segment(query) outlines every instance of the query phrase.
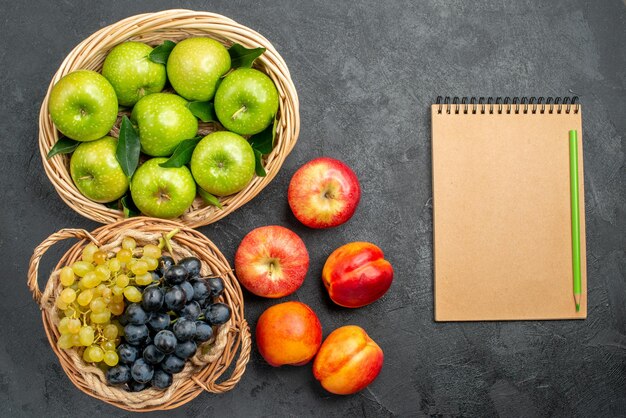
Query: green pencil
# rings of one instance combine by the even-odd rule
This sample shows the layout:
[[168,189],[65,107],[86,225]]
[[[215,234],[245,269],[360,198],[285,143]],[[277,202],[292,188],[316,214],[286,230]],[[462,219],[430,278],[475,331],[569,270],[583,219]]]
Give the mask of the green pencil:
[[581,289],[581,271],[580,248],[580,231],[579,208],[578,164],[578,159],[577,130],[570,130],[569,135],[570,178],[571,212],[572,259],[573,265],[573,290],[577,313],[580,309]]

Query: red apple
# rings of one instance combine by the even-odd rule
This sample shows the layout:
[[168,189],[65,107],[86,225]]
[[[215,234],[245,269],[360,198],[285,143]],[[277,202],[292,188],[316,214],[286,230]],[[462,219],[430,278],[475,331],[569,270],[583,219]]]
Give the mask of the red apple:
[[327,228],[337,226],[346,222],[353,216],[360,199],[361,194],[360,185],[354,172],[345,164],[338,160],[326,157],[322,157],[310,161],[298,169],[291,179],[288,191],[288,201],[292,211],[297,219],[305,225],[314,228]]
[[269,298],[279,298],[295,292],[303,283],[309,266],[309,256],[304,243],[297,234],[286,228],[279,226],[265,226],[253,230],[244,237],[237,250],[235,257],[235,269],[238,280],[246,289],[256,295]]

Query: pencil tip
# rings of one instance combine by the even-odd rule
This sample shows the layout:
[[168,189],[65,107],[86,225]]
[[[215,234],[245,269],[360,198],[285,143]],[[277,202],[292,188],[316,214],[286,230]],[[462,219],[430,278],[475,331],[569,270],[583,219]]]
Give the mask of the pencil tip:
[[578,302],[576,305],[576,312],[579,312],[580,310],[580,305]]

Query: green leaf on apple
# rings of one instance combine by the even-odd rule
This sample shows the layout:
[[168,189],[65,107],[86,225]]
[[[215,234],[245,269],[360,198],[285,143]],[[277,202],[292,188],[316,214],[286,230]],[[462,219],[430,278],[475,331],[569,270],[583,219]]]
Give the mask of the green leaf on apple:
[[250,137],[249,141],[251,145],[254,150],[258,150],[262,155],[267,155],[272,151],[276,132],[277,119],[275,118],[273,123],[261,132]]
[[140,150],[140,146],[139,135],[126,115],[122,119],[116,151],[116,157],[125,175],[130,178],[134,173],[138,165]]
[[256,175],[260,177],[264,177],[266,176],[266,172],[263,166],[262,155],[262,154],[259,150],[255,149],[254,148],[255,162],[255,171]]
[[170,54],[173,49],[176,45],[176,43],[170,40],[165,40],[162,44],[156,47],[151,51],[149,55],[149,59],[153,62],[161,64],[166,64]]
[[217,197],[207,192],[200,187],[197,188],[198,193],[201,197],[206,203],[217,207],[222,210],[222,205]]
[[231,64],[232,68],[251,68],[253,63],[255,59],[262,55],[266,50],[265,48],[261,47],[249,49],[235,42],[228,50],[229,54],[231,58]]
[[213,103],[208,101],[193,101],[189,102],[187,106],[193,115],[200,119],[203,122],[210,122],[217,121],[217,118],[215,114],[214,107]]
[[189,139],[183,141],[177,146],[172,155],[168,160],[164,162],[159,164],[159,166],[167,168],[178,168],[183,166],[189,163],[194,150],[196,146],[200,141],[203,137],[197,136],[196,137]]
[[80,142],[74,140],[66,137],[62,135],[55,144],[50,150],[47,155],[47,160],[58,154],[65,154],[72,153],[80,144]]
[[141,213],[134,203],[130,194],[125,194],[120,200],[125,218],[131,218],[129,217],[139,216]]

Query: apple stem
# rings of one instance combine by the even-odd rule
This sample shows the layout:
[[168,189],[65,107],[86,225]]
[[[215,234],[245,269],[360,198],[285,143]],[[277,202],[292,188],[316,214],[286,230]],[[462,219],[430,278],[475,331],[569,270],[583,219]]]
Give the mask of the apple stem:
[[237,119],[239,115],[247,110],[247,108],[245,105],[241,105],[243,106],[237,110],[230,118],[234,120]]
[[276,268],[274,260],[269,263],[269,271],[268,273],[270,277],[272,277]]
[[159,203],[167,202],[171,200],[171,198],[167,193],[166,191],[160,189],[157,196]]

